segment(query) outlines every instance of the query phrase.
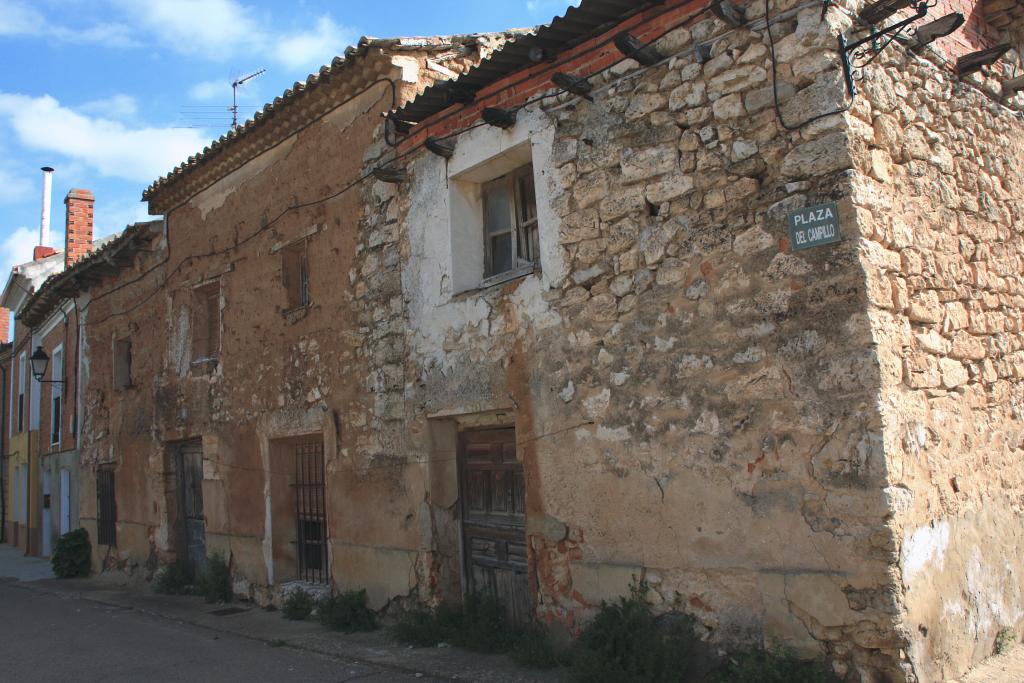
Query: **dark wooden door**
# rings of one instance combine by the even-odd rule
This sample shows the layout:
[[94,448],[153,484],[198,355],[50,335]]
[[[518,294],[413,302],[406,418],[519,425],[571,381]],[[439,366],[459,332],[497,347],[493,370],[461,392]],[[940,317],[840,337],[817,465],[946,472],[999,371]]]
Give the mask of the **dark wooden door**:
[[529,589],[525,524],[525,481],[522,466],[516,458],[515,433],[513,429],[462,432],[460,436],[460,470],[463,549],[468,588],[471,593],[485,593],[496,597],[502,602],[510,619],[517,624],[526,623],[533,612]]
[[178,557],[182,560],[193,577],[197,576],[203,572],[206,566],[205,521],[203,506],[202,486],[203,474],[201,442],[195,441],[178,446],[175,457],[177,490],[179,543]]

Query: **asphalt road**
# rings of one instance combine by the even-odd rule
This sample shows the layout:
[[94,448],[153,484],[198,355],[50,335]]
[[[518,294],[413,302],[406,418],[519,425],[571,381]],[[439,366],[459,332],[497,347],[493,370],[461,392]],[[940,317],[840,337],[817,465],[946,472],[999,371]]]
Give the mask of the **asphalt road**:
[[0,681],[35,682],[144,681],[148,682],[183,681],[266,681],[283,682],[311,681],[324,682],[359,681],[422,681],[427,679],[361,664],[351,663],[287,647],[272,647],[262,642],[146,614],[76,598],[62,597],[34,591],[17,582],[0,581]]

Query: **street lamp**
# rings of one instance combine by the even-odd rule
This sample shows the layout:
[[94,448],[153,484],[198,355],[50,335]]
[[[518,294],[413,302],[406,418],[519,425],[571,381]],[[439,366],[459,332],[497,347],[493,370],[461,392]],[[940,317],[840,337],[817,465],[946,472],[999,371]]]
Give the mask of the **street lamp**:
[[65,380],[43,380],[50,358],[42,348],[41,346],[38,346],[30,358],[32,375],[37,382],[43,383],[66,384]]

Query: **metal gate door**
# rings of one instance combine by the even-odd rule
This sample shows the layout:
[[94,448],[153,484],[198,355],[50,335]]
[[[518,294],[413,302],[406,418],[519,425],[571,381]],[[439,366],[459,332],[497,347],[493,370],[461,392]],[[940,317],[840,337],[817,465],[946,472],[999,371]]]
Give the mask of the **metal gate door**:
[[327,529],[325,506],[325,467],[322,441],[298,444],[295,449],[295,490],[296,504],[298,573],[300,580],[315,583],[326,583],[328,574]]
[[193,577],[202,573],[206,565],[205,528],[205,519],[203,509],[202,484],[203,476],[201,442],[195,441],[179,446],[175,455],[178,516],[177,522],[179,537],[178,557],[184,564]]
[[529,590],[525,522],[525,482],[522,467],[516,458],[515,433],[513,429],[493,430],[465,432],[460,435],[460,472],[462,505],[463,553],[469,591],[494,595],[505,607],[507,616],[516,624],[526,623],[533,612]]

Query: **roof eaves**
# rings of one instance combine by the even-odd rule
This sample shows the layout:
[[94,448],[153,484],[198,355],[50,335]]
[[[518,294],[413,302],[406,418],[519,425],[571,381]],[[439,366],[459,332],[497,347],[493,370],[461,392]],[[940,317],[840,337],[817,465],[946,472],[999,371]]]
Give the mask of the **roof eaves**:
[[[236,149],[240,141],[252,139],[255,132],[267,129],[283,110],[298,104],[312,91],[330,84],[339,83],[338,79],[359,76],[358,66],[368,66],[370,53],[381,55],[390,52],[443,52],[458,48],[475,48],[483,43],[509,39],[521,33],[513,30],[507,32],[428,37],[398,38],[361,38],[356,46],[347,48],[342,56],[335,57],[330,64],[324,66],[317,72],[308,75],[305,81],[296,83],[238,127],[225,134],[147,187],[142,196],[143,201],[151,201],[199,167],[204,166]],[[228,173],[266,149],[257,146],[252,154],[236,154]],[[296,131],[288,129],[281,132],[284,139]],[[364,73],[376,76],[376,72],[367,68]]]
[[535,64],[531,59],[531,51],[536,47],[543,48],[548,55],[561,53],[607,30],[611,26],[636,13],[663,2],[658,0],[582,0],[578,7],[570,6],[562,16],[556,17],[549,23],[527,32],[520,32],[488,57],[456,79],[433,85],[401,108],[397,114],[403,120],[419,123],[452,105],[444,93],[450,88],[460,88],[475,92],[510,74]]

